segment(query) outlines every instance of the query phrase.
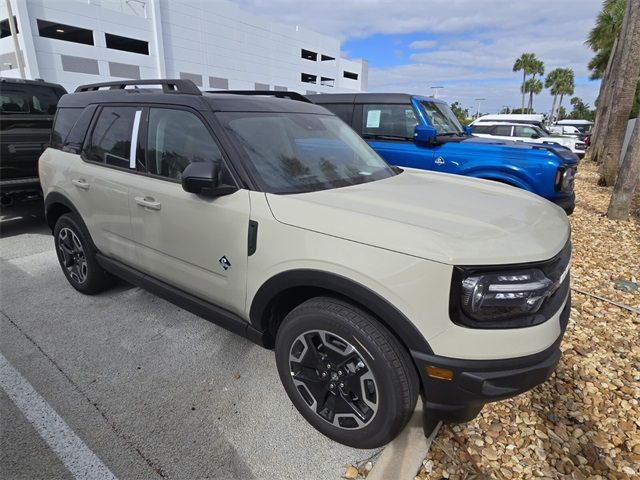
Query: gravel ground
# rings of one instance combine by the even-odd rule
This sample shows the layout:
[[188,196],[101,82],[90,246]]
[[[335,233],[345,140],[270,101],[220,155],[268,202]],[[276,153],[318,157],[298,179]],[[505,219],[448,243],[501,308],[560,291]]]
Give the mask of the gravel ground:
[[[640,477],[640,313],[640,199],[640,192],[636,197],[630,222],[611,221],[605,217],[611,190],[596,186],[597,172],[595,165],[586,159],[581,165],[576,183],[577,207],[571,218],[573,233],[572,285],[573,299],[570,323],[562,346],[563,357],[555,374],[543,385],[514,399],[487,405],[479,417],[468,424],[454,426],[446,425],[442,428],[416,479],[503,479],[535,477],[577,479],[631,479]],[[632,310],[611,303],[603,298],[625,305]]]

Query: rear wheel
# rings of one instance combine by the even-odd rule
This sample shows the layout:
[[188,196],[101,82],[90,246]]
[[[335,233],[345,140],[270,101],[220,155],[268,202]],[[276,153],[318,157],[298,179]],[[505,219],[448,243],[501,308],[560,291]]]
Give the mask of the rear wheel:
[[64,274],[71,285],[77,290],[86,294],[94,294],[105,290],[115,283],[115,279],[98,264],[95,254],[95,250],[87,235],[73,214],[64,214],[57,220],[54,230],[54,238],[57,255]]
[[403,429],[414,409],[418,393],[418,378],[408,354],[393,335],[371,315],[359,308],[344,301],[326,297],[320,297],[306,301],[289,313],[278,331],[276,343],[276,360],[281,380],[291,400],[302,415],[318,430],[333,440],[357,448],[374,448],[388,443]]

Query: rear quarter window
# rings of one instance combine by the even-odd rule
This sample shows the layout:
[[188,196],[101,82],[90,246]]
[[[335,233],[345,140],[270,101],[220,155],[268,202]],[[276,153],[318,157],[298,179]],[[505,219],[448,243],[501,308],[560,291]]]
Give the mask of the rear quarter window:
[[318,104],[321,106],[329,110],[345,122],[350,125],[351,125],[353,117],[354,104]]
[[78,108],[63,108],[58,110],[57,114],[56,114],[52,130],[50,145],[53,148],[58,149],[62,149],[64,142],[75,123],[82,110]]

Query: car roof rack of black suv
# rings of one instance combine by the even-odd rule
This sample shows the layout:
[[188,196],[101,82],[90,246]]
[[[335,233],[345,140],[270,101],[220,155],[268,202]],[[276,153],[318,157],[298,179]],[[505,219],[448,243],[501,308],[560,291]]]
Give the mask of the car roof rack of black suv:
[[304,96],[296,92],[286,91],[260,90],[209,90],[205,93],[222,94],[234,94],[239,95],[262,96],[272,96],[278,98],[282,98],[310,103],[313,103]]
[[83,92],[98,91],[107,87],[110,90],[126,89],[127,86],[161,86],[163,93],[174,93],[196,95],[202,95],[202,93],[193,81],[186,79],[147,79],[143,80],[136,80],[122,81],[106,82],[83,85],[76,88],[75,92]]

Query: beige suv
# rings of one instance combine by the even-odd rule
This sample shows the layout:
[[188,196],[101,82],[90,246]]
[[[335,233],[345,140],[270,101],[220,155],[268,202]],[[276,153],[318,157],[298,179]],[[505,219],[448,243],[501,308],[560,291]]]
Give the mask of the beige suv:
[[71,285],[80,292],[96,295],[121,277],[267,348],[273,348],[283,386],[297,409],[315,428],[336,441],[363,449],[383,445],[399,433],[410,417],[420,393],[424,397],[426,431],[439,420],[459,422],[473,418],[487,402],[514,396],[548,379],[560,357],[559,345],[568,321],[570,306],[569,288],[570,230],[563,210],[534,194],[493,182],[443,174],[390,168],[345,122],[297,94],[282,92],[201,92],[189,81],[159,80],[88,85],[60,99],[50,147],[39,162],[47,216],[62,269]]

